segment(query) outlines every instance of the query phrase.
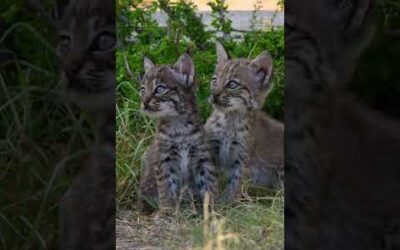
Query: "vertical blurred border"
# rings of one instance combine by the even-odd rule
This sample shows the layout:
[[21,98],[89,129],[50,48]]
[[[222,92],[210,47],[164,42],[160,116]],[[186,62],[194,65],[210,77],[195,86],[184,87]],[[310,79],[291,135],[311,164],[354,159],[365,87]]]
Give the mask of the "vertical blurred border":
[[387,0],[377,1],[364,0],[350,1],[307,1],[285,0],[285,125],[285,249],[400,249],[400,203],[397,197],[400,190],[399,174],[400,156],[400,87],[398,75],[400,48],[400,6],[398,1]]
[[[59,8],[65,8],[73,1],[37,0],[5,0],[0,2],[0,249],[95,249],[113,249],[115,244],[114,219],[115,174],[114,133],[115,118],[114,113],[107,118],[108,126],[99,127],[90,112],[70,101],[65,91],[69,84],[61,79],[60,59],[56,55],[56,50],[59,39],[58,21],[60,17],[58,12]],[[65,242],[60,242],[61,232],[60,217],[63,216],[59,209],[60,203],[68,193],[74,193],[72,183],[79,183],[82,179],[85,184],[76,188],[80,194],[77,200],[85,202],[75,210],[67,212],[92,219],[68,222],[67,225],[77,224],[86,230],[78,233],[85,233],[88,238],[87,244],[77,248],[65,247]],[[102,215],[98,225],[102,228],[107,228],[107,233],[99,232],[89,226],[97,215]],[[107,141],[99,146],[96,134],[109,134]],[[111,98],[107,103],[109,110],[114,110],[115,101]],[[110,8],[109,12],[115,14],[115,8]],[[88,205],[95,197],[97,201]],[[66,218],[79,218],[75,216]]]

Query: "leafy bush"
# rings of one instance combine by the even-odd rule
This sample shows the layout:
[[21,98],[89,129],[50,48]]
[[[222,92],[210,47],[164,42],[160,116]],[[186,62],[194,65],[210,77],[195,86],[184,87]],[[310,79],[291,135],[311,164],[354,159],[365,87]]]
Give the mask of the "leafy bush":
[[210,6],[212,11],[213,20],[211,24],[216,30],[217,31],[219,31],[223,33],[225,39],[230,37],[230,34],[233,30],[232,26],[232,22],[228,17],[227,19],[228,10],[228,6],[229,5],[225,4],[225,0],[214,0],[216,1],[212,1],[208,2],[208,6]]
[[[187,36],[178,35],[180,28],[183,33],[193,29],[188,27],[196,27],[200,30],[199,34],[206,34],[202,25],[195,24],[185,25],[186,20],[191,20],[195,9],[192,4],[187,4],[183,7],[183,0],[175,4],[171,4],[161,7],[168,10],[170,18],[177,18],[168,22],[168,28],[159,27],[151,17],[155,13],[157,4],[153,4],[149,7],[135,8],[122,18],[127,20],[118,25],[121,34],[125,34],[124,41],[133,39],[118,50],[117,55],[117,82],[120,87],[118,94],[119,104],[122,97],[138,98],[137,93],[133,93],[131,86],[135,86],[137,92],[139,76],[143,74],[143,59],[145,55],[151,58],[158,64],[171,64],[185,51],[190,53],[195,63],[199,90],[198,99],[204,119],[209,113],[210,106],[207,101],[209,90],[209,82],[214,72],[216,60],[215,46],[198,46],[197,43],[210,44],[216,39],[216,34],[208,35],[192,36],[189,32]],[[283,101],[284,85],[283,81],[284,41],[284,35],[283,28],[263,31],[254,31],[243,34],[243,39],[236,40],[227,39],[224,43],[232,57],[240,57],[253,58],[266,49],[272,54],[274,61],[273,89],[265,104],[265,110],[274,117],[279,119],[283,119]],[[134,25],[140,23],[142,27],[146,27],[146,31],[141,31],[140,27]],[[167,32],[171,25],[174,26],[175,32]],[[163,6],[169,2],[161,0]],[[187,8],[192,8],[191,12]],[[127,32],[130,28],[131,32]]]

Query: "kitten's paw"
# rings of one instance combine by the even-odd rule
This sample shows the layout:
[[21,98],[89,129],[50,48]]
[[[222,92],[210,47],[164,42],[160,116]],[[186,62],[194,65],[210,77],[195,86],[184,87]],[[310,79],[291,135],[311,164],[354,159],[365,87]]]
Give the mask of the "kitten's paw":
[[137,202],[137,210],[138,210],[140,214],[147,215],[149,215],[155,212],[156,208],[156,206],[154,206],[148,202],[148,200],[141,198],[139,198]]

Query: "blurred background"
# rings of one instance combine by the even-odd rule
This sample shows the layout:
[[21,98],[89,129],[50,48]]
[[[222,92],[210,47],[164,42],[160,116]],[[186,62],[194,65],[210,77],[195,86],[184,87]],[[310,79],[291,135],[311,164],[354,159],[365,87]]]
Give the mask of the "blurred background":
[[57,249],[59,245],[58,238],[59,217],[58,211],[59,201],[68,188],[72,180],[81,167],[89,153],[90,146],[94,140],[93,131],[86,114],[66,100],[60,76],[55,50],[58,38],[55,11],[57,5],[69,1],[39,0],[5,0],[0,2],[0,249]]

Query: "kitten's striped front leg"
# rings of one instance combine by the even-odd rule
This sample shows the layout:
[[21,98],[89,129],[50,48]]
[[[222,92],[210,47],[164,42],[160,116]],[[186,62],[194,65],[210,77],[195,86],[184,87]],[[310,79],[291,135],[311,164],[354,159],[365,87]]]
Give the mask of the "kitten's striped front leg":
[[196,173],[197,171],[196,186],[202,203],[203,202],[207,192],[210,196],[210,205],[213,206],[214,201],[216,197],[218,191],[218,187],[217,178],[214,165],[211,160],[211,158],[208,152],[202,152],[199,156]]
[[208,145],[211,159],[212,159],[216,166],[220,166],[221,163],[220,158],[220,152],[221,142],[217,137],[216,135],[210,135],[209,134],[210,138],[208,141]]
[[177,155],[173,150],[167,153],[161,154],[159,168],[157,172],[157,181],[159,196],[159,205],[161,213],[168,213],[175,208],[178,196],[179,190],[179,179],[177,175],[178,169],[177,170],[178,163],[178,159]]
[[241,192],[240,187],[241,189],[241,183],[242,173],[246,163],[246,155],[245,148],[243,144],[236,141],[234,141],[231,147],[234,148],[230,151],[237,152],[231,155],[232,158],[229,165],[228,171],[229,173],[228,178],[228,182],[227,187],[222,195],[222,202],[233,202],[239,197]]

